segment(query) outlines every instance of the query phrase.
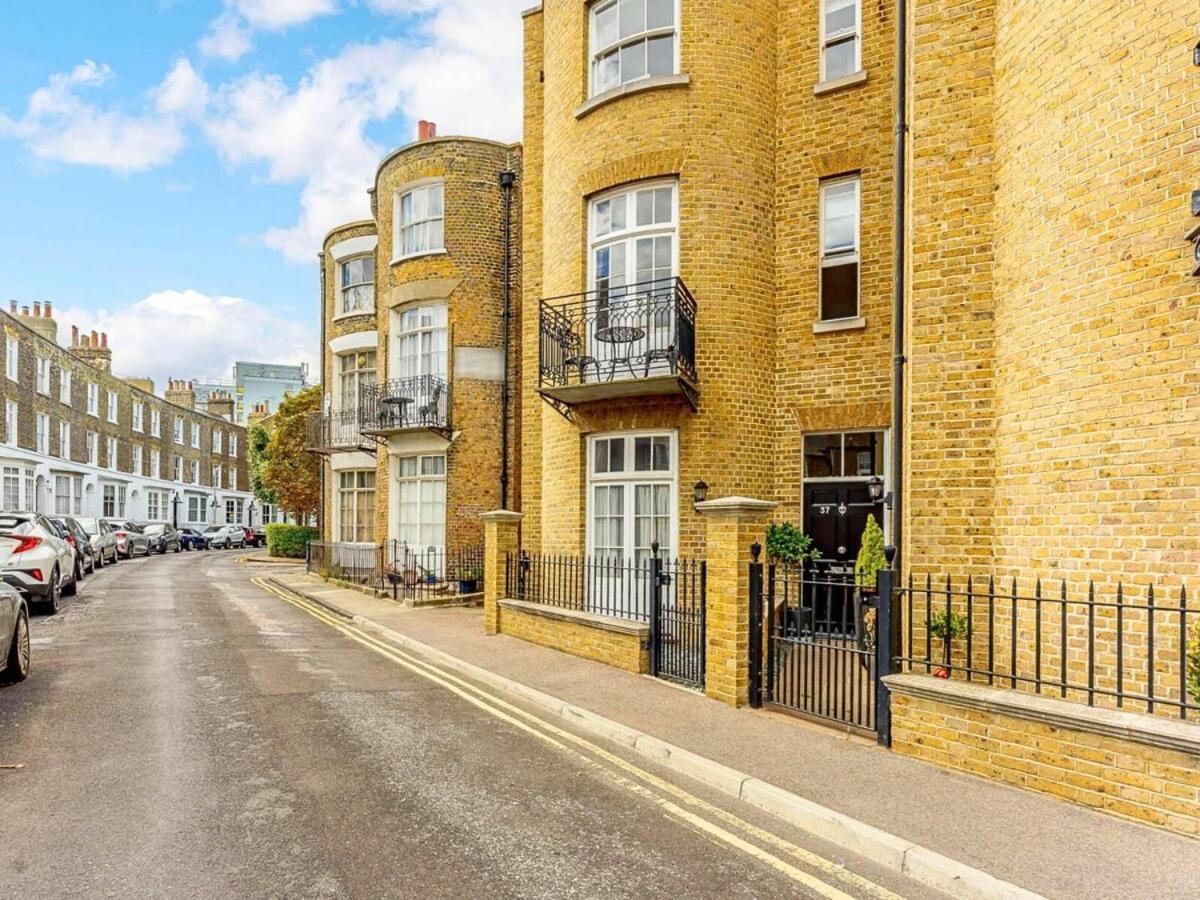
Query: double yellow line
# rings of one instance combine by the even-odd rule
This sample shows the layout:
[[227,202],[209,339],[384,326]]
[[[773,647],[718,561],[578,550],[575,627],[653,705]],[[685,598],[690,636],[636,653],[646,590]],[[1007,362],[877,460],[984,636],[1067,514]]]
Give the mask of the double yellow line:
[[[313,617],[361,645],[409,671],[440,686],[483,711],[574,758],[639,797],[657,805],[664,815],[718,843],[755,859],[821,897],[850,900],[855,897],[901,900],[898,895],[822,856],[790,842],[700,798],[593,743],[559,727],[423,659],[382,640],[298,594],[282,588],[263,578],[252,578],[253,584]],[[851,894],[816,876],[810,870],[855,892]],[[787,858],[806,866],[802,869]]]

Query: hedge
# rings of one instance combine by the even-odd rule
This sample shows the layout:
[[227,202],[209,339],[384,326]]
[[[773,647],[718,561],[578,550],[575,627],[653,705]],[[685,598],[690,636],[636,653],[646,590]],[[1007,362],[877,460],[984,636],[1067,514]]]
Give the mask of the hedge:
[[300,559],[305,558],[307,545],[318,538],[318,533],[316,529],[310,527],[277,523],[267,524],[266,531],[268,552],[270,556]]

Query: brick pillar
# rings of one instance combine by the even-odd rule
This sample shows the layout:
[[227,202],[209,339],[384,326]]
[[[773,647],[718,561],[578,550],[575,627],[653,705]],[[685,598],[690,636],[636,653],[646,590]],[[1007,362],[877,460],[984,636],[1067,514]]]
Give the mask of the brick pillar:
[[706,695],[711,698],[736,706],[747,705],[749,698],[749,581],[750,545],[756,541],[764,542],[767,523],[778,503],[739,497],[730,497],[697,504],[697,511],[706,518],[707,595],[706,612]]
[[484,562],[484,598],[485,630],[487,634],[499,634],[499,609],[498,602],[503,596],[505,589],[505,564],[507,555],[519,549],[519,528],[523,515],[516,512],[502,510],[481,514],[485,529]]

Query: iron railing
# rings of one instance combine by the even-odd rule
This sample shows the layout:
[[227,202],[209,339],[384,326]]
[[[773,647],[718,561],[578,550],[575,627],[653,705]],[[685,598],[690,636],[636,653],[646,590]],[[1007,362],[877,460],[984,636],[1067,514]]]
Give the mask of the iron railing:
[[447,549],[442,547],[413,547],[399,540],[374,543],[312,542],[306,560],[307,572],[370,588],[398,600],[428,600],[443,598],[458,600],[481,593],[483,588],[483,548],[479,546]]
[[694,383],[697,379],[695,351],[696,302],[681,278],[676,277],[546,299],[541,302],[540,325],[540,384],[542,388],[642,379],[664,374],[682,375]]
[[316,414],[310,417],[307,424],[308,436],[307,445],[310,450],[325,451],[354,448],[361,446],[363,441],[360,431],[360,415],[358,409],[330,413]]
[[450,383],[445,379],[431,375],[390,380],[361,388],[360,427],[363,432],[376,432],[396,431],[414,428],[449,429],[451,422]]
[[1200,712],[1200,608],[1188,604],[1186,588],[1131,587],[1121,583],[1107,587],[1091,582],[1071,588],[1066,581],[1019,583],[1016,579],[912,577],[898,592],[903,606],[905,652],[900,661],[909,670],[1001,687],[1051,694],[1067,700],[1186,719]]

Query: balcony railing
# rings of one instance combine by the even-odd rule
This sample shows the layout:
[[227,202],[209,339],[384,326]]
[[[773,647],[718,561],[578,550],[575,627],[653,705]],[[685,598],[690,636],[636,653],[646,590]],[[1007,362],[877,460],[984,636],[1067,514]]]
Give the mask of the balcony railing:
[[380,435],[411,429],[449,430],[450,426],[450,386],[446,379],[437,376],[427,375],[392,380],[363,387],[361,394],[359,426],[363,433]]
[[542,300],[540,319],[540,390],[543,395],[565,406],[612,397],[680,394],[695,404],[697,379],[695,348],[696,302],[681,278],[672,278]]
[[321,453],[355,449],[370,441],[364,441],[360,431],[360,412],[355,409],[323,414],[316,414],[308,419],[308,449],[314,452]]

